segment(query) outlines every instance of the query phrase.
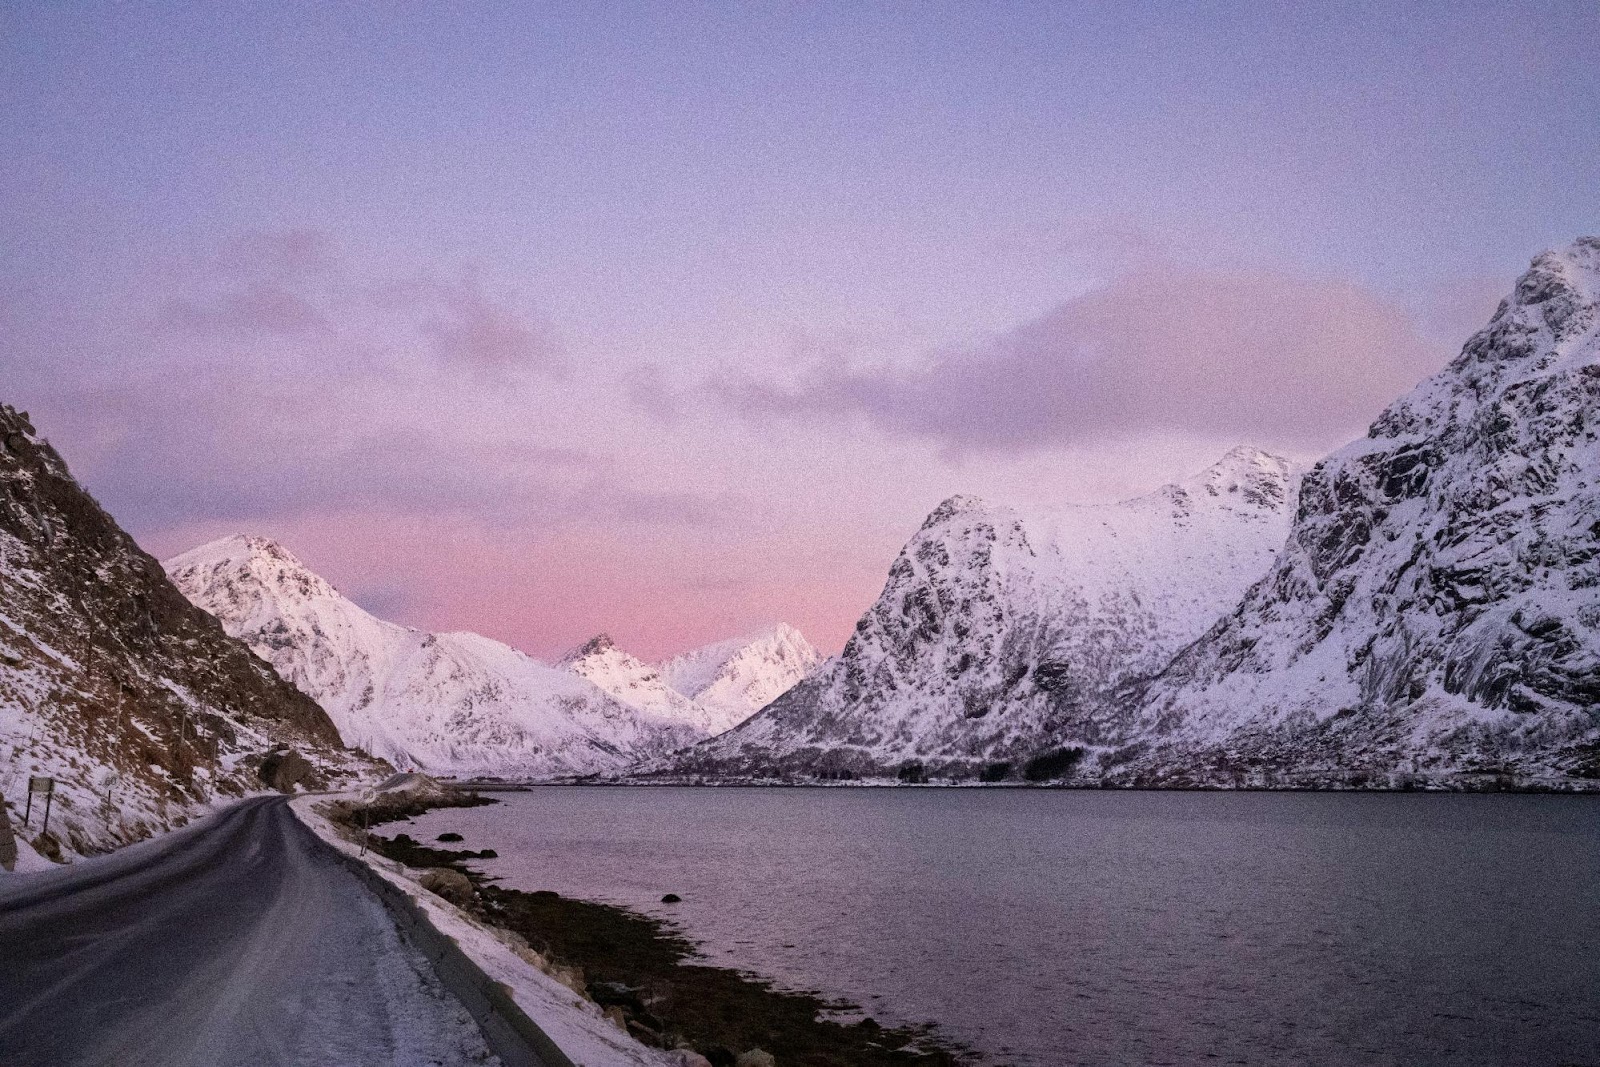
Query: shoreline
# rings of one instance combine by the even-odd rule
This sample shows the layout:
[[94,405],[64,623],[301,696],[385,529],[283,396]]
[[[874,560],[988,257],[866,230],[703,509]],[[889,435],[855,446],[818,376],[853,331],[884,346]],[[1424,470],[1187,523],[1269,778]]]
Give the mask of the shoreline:
[[[697,945],[669,922],[614,905],[561,896],[552,892],[508,889],[466,865],[484,853],[435,847],[401,833],[387,838],[369,829],[443,807],[468,806],[437,797],[381,806],[369,822],[368,841],[373,852],[413,870],[439,894],[481,922],[519,940],[544,972],[585,997],[619,1032],[690,1067],[763,1067],[770,1064],[955,1067],[979,1063],[978,1055],[926,1026],[883,1026],[859,1006],[815,993],[783,990],[758,976],[700,962]],[[340,800],[341,812],[325,811],[328,820],[359,835],[359,806]],[[469,806],[495,801],[475,796]]]
[[860,779],[852,780],[757,778],[735,779],[602,778],[584,777],[565,779],[534,779],[518,781],[439,780],[451,788],[479,792],[523,792],[550,787],[759,789],[772,788],[809,789],[915,789],[948,791],[1073,792],[1097,792],[1235,794],[1241,793],[1371,795],[1533,795],[1592,796],[1600,794],[1600,779],[1578,779],[1557,784],[1515,783],[1418,782],[1403,786],[1320,784],[1290,785],[1120,784],[1093,782],[1019,783],[963,781],[902,782],[891,779]]

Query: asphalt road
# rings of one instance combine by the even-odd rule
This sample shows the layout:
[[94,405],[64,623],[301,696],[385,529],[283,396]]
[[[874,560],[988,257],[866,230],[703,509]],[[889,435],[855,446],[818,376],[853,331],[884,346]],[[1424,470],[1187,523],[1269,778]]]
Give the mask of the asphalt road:
[[326,854],[281,798],[250,799],[175,833],[56,872],[0,878],[0,1065],[7,1067],[154,1067],[367,1067],[424,1067],[495,1063],[473,1021],[437,980],[423,957],[401,939],[386,910],[345,867]]

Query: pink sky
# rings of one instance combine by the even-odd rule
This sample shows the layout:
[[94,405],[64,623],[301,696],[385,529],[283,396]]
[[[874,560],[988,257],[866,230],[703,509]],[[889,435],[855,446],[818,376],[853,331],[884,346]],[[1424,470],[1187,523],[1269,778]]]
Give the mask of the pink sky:
[[470,17],[289,2],[221,14],[201,4],[100,10],[22,4],[0,15],[0,199],[0,398],[31,411],[77,473],[144,545],[163,557],[228,532],[272,535],[377,613],[420,627],[473,629],[552,657],[602,630],[649,658],[784,619],[836,651],[925,513],[956,492],[1021,503],[1116,500],[1196,471],[1241,442],[1310,460],[1357,434],[1386,403],[1450,357],[1534,252],[1594,228],[1593,189],[1600,186],[1600,12],[1574,3],[1409,5],[1381,20],[1310,5],[943,4],[883,5],[476,5]]

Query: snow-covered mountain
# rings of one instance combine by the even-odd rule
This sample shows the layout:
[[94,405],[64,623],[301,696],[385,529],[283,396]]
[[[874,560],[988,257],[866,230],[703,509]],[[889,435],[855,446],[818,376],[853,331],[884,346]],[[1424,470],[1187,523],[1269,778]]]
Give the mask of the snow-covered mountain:
[[1212,632],[1183,653],[1144,694],[1117,777],[1225,781],[1232,776],[1291,776],[1310,781],[1384,781],[1395,777],[1488,774],[1534,781],[1600,775],[1600,397],[1600,239],[1588,238],[1536,258],[1489,323],[1448,366],[1383,412],[1364,437],[1323,460],[1305,478],[1296,525],[1274,568]]
[[911,758],[959,766],[1028,755],[1064,736],[1108,737],[1107,697],[1163,666],[1176,651],[1205,632],[1272,563],[1290,524],[1297,476],[1286,461],[1255,450],[1237,448],[1211,468],[1184,482],[1120,504],[1023,510],[956,496],[937,507],[895,560],[880,598],[859,622],[843,653],[741,726],[694,750],[679,765],[689,771],[738,772],[772,768],[869,774]]
[[746,636],[715,643],[677,655],[660,665],[660,674],[667,684],[708,711],[710,733],[720,733],[740,723],[806,678],[820,664],[819,654],[799,630],[785,623],[778,623]]
[[[47,852],[88,855],[180,825],[215,800],[263,788],[257,769],[270,749],[286,744],[308,760],[329,783],[373,771],[370,763],[345,750],[325,713],[181,595],[159,567],[74,480],[64,461],[35,430],[26,414],[0,404],[0,787],[18,833],[29,776],[53,777],[56,785]],[[36,803],[29,838],[40,831],[41,814]]]
[[616,646],[610,637],[603,633],[567,655],[560,665],[586,678],[618,700],[651,716],[686,726],[683,743],[699,742],[733,727],[803,679],[819,662],[818,654],[802,634],[789,624],[778,623],[746,636],[714,643],[681,654],[653,667]]
[[471,633],[428,633],[380,620],[350,601],[281,546],[264,538],[236,536],[206,544],[164,564],[176,586],[326,709],[345,741],[403,767],[455,775],[548,776],[618,769],[637,757],[663,754],[691,737],[673,717],[643,713],[614,699],[578,674],[541,663],[502,643]]
[[710,714],[697,703],[668,685],[657,668],[643,662],[615,645],[609,635],[600,634],[564,657],[558,666],[583,677],[622,703],[657,721],[670,724],[675,748],[701,741],[720,731],[712,728]]

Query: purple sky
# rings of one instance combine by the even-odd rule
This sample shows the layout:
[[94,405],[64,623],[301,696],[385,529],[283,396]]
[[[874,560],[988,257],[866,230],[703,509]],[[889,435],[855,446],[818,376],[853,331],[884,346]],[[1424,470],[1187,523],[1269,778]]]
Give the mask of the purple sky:
[[1356,434],[1387,401],[1447,360],[1537,250],[1600,229],[1600,9],[1593,4],[990,4],[820,5],[776,2],[711,5],[360,5],[10,4],[0,15],[0,398],[28,409],[90,487],[150,550],[164,555],[237,529],[276,536],[374,611],[420,626],[475,629],[550,656],[602,629],[651,656],[784,618],[834,650],[880,586],[889,560],[931,507],[957,491],[1020,503],[1111,500],[1193,471],[1242,441],[1310,459]]

